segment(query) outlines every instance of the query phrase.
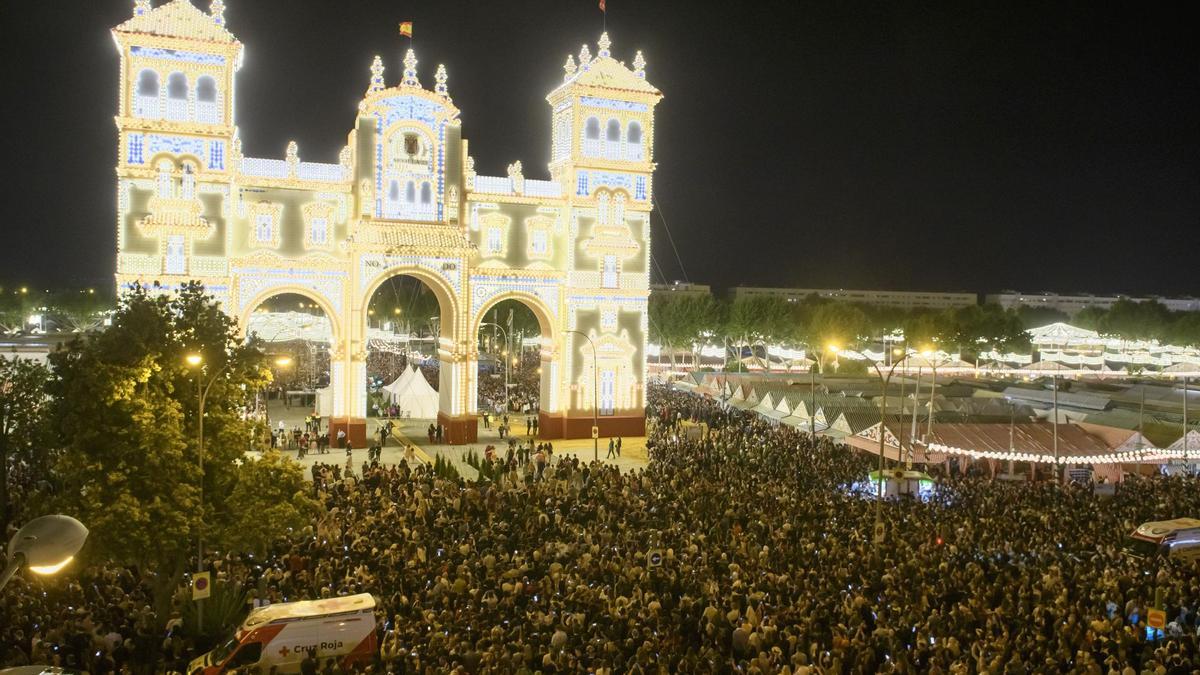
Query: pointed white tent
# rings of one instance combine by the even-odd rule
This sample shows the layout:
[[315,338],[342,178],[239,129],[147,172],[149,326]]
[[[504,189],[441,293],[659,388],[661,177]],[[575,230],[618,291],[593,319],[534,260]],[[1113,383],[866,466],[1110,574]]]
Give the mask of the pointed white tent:
[[429,419],[437,417],[439,405],[439,394],[429,384],[424,375],[416,371],[415,366],[410,369],[394,383],[402,386],[401,390],[391,392],[391,400],[395,403],[402,413],[414,418],[423,419]]
[[411,364],[405,368],[404,372],[391,383],[383,386],[382,389],[390,403],[397,403],[399,394],[406,388],[415,374],[415,369]]

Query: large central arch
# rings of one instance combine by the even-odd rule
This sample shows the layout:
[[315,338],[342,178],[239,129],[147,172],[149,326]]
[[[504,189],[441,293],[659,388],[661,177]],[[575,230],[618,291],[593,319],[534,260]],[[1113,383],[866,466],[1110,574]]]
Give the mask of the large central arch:
[[[541,374],[539,385],[539,429],[543,431],[543,437],[558,437],[562,435],[561,410],[558,393],[561,387],[561,356],[558,347],[562,342],[562,328],[544,298],[534,293],[513,289],[499,292],[489,298],[474,311],[469,324],[470,335],[473,342],[483,326],[488,311],[505,301],[514,300],[529,309],[537,320],[541,336],[540,349]],[[472,349],[468,366],[469,388],[468,396],[469,412],[473,415],[478,414],[478,353]]]

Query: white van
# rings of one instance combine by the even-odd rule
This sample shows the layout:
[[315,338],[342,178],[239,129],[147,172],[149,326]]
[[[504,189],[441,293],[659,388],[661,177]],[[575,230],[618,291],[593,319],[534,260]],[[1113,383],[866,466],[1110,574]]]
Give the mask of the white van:
[[1139,526],[1129,536],[1126,548],[1133,555],[1147,558],[1161,555],[1184,560],[1200,560],[1200,519],[1190,518],[1177,518],[1172,520],[1147,522]]
[[231,639],[191,662],[188,668],[188,675],[214,675],[257,665],[264,673],[275,667],[277,673],[299,673],[302,661],[311,650],[322,664],[328,658],[339,658],[344,668],[356,663],[370,663],[378,650],[374,609],[375,601],[369,593],[352,596],[269,605],[252,610]]

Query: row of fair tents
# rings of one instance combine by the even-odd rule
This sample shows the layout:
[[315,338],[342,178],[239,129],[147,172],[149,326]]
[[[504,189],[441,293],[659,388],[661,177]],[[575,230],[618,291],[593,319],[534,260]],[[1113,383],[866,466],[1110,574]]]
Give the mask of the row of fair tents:
[[[878,427],[880,413],[876,401],[866,398],[817,393],[815,400],[810,392],[797,391],[786,385],[730,380],[708,373],[674,383],[677,388],[708,394],[724,401],[731,407],[753,412],[767,420],[804,430],[815,428],[816,432],[840,440],[852,436],[863,436]],[[1135,444],[1139,452],[1159,451],[1164,457],[1200,455],[1200,431],[1190,429],[1185,440],[1182,435],[1171,444],[1159,448],[1139,434],[1126,440],[1120,451],[1130,450]],[[906,427],[912,411],[904,402],[890,402],[887,417],[893,422],[901,420]],[[961,405],[939,396],[925,404],[937,410],[954,410]],[[972,401],[977,404],[999,403],[995,401]],[[919,415],[924,425],[928,411]],[[1008,408],[1005,403],[998,408],[1001,413]],[[917,401],[909,401],[916,406],[921,404]],[[980,408],[982,414],[990,412]]]

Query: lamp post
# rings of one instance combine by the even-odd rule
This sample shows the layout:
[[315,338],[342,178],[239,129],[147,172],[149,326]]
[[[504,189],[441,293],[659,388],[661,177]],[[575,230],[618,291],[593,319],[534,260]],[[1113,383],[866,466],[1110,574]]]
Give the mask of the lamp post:
[[877,362],[873,365],[882,382],[882,391],[880,411],[878,486],[875,514],[875,530],[874,535],[876,544],[882,543],[884,536],[881,508],[884,488],[884,478],[883,474],[885,457],[885,426],[888,388],[890,381],[898,366],[908,358],[910,354],[906,353],[899,359],[894,361],[885,374]]
[[503,358],[505,366],[504,374],[505,378],[504,387],[504,412],[507,413],[509,406],[509,387],[511,366],[508,357],[508,352],[511,351],[511,344],[506,330],[498,324],[493,322],[482,322],[479,327],[487,326],[491,326],[499,330],[503,333],[505,340],[505,348],[501,354]]
[[937,354],[933,349],[927,349],[921,354],[931,366],[932,373],[930,395],[929,411],[927,423],[926,440],[928,441],[932,434],[934,418],[934,413],[933,408],[936,389],[936,379],[937,367],[945,363],[949,363],[949,360],[943,362],[940,358],[934,359]]
[[69,563],[82,547],[88,535],[88,529],[74,518],[64,515],[48,515],[33,519],[17,531],[8,545],[7,562],[0,576],[1,590],[22,566],[37,574],[50,575],[58,572]]
[[[264,394],[264,421],[269,435],[271,433],[269,413],[269,397]],[[292,365],[293,359],[289,356],[285,355],[279,357],[275,360],[275,364],[280,368],[284,368]]]
[[[232,364],[228,361],[213,374],[206,384],[202,385],[201,373],[197,371],[196,377],[198,396],[198,414],[197,429],[199,480],[199,512],[200,524],[197,530],[197,572],[203,572],[203,518],[204,488],[203,484],[204,472],[204,406],[207,395],[212,385],[225,370]],[[185,358],[186,364],[190,367],[199,369],[204,363],[203,355],[196,353],[190,353]],[[203,618],[203,600],[197,600],[197,631],[201,630]]]
[[[815,443],[815,416],[816,412],[815,395],[815,376],[816,370],[820,369],[821,361],[820,352],[814,349],[813,352],[816,358],[812,367],[810,367],[810,401],[811,407],[809,411],[810,421],[810,435]],[[833,344],[826,346],[826,350],[836,356],[839,351],[839,347]]]
[[594,461],[598,461],[598,358],[595,345],[591,338],[583,332],[576,330],[568,330],[564,332],[578,334],[586,339],[591,347],[593,355],[593,433],[592,433],[594,444]]

